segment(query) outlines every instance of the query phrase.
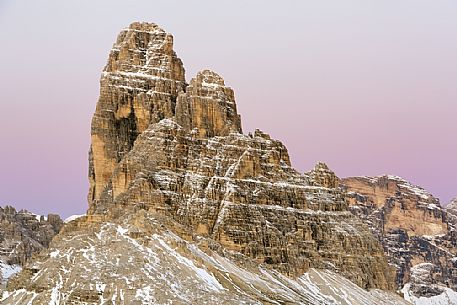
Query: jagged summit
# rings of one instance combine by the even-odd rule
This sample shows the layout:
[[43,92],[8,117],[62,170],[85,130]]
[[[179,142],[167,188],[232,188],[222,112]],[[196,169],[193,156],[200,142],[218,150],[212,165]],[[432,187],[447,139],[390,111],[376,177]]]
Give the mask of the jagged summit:
[[202,86],[225,86],[225,83],[222,77],[215,72],[208,69],[206,69],[197,73],[197,76],[192,80],[197,83],[202,84]]
[[[243,135],[240,117],[237,112],[234,93],[219,75],[209,70],[200,71],[188,84],[184,80],[182,64],[172,49],[172,36],[155,26],[135,23],[120,34],[109,56],[108,72],[102,75],[101,92],[92,126],[92,150],[90,168],[91,191],[89,195],[89,215],[109,215],[117,207],[144,208],[170,217],[193,232],[220,242],[223,246],[270,265],[287,274],[298,275],[312,267],[333,266],[364,287],[393,287],[390,278],[391,271],[385,264],[382,250],[355,218],[348,218],[347,205],[338,187],[338,178],[326,165],[319,163],[310,174],[301,174],[291,167],[287,149],[282,143],[259,131],[252,136]],[[327,221],[327,216],[353,225],[335,225]],[[331,246],[317,245],[317,239],[334,240]],[[349,261],[333,253],[352,253]],[[168,71],[160,77],[155,76],[156,71]],[[320,229],[327,233],[311,233]],[[354,275],[363,269],[363,276]],[[358,231],[356,235],[351,233],[355,227]],[[373,257],[365,256],[367,250]],[[326,215],[327,210],[336,213]],[[351,244],[362,245],[355,248]]]
[[453,199],[446,205],[445,209],[448,214],[448,219],[453,228],[457,231],[457,197]]
[[151,123],[156,123],[165,118],[173,119],[188,130],[194,130],[199,137],[210,137],[220,135],[226,135],[231,132],[241,132],[241,120],[237,113],[233,90],[225,85],[223,79],[214,72],[208,70],[200,71],[188,86],[185,80],[185,72],[182,62],[173,50],[173,36],[155,24],[135,22],[121,32],[112,48],[100,81],[100,96],[92,122],[89,174],[90,188],[88,199],[91,207],[99,198],[116,166],[132,148],[137,136],[146,130]]
[[30,260],[33,255],[48,247],[51,240],[59,231],[64,223],[57,214],[50,214],[46,216],[34,214],[26,210],[17,211],[14,207],[7,205],[0,208],[0,284],[4,284],[5,280],[13,273],[19,271],[20,267]]
[[339,179],[333,171],[329,169],[329,167],[323,162],[318,161],[313,170],[309,172],[310,179],[312,184],[316,185],[330,188],[334,188],[338,187],[339,183]]
[[[107,64],[103,72],[109,73],[118,72],[121,74],[126,72],[125,76],[152,78],[160,78],[184,82],[184,69],[181,61],[176,55],[173,49],[173,36],[165,31],[156,24],[135,22],[125,29],[118,35],[117,39],[110,52]],[[140,90],[144,88],[139,87]]]
[[187,130],[192,131],[195,129],[196,134],[201,138],[217,136],[227,136],[230,132],[242,133],[241,120],[237,112],[233,89],[225,86],[224,80],[219,75],[212,71],[208,70],[204,70],[197,73],[188,86],[185,93],[181,93],[178,97],[176,108],[176,121]]

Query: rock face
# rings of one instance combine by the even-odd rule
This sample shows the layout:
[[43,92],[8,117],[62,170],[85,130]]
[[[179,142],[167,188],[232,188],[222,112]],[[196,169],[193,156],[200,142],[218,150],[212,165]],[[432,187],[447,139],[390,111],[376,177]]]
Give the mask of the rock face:
[[374,234],[381,242],[390,261],[397,269],[396,281],[398,290],[407,285],[410,294],[415,297],[429,297],[441,294],[447,287],[457,290],[457,262],[455,257],[457,253],[456,232],[449,220],[453,217],[449,212],[452,206],[446,211],[441,207],[438,199],[428,192],[421,188],[413,185],[401,178],[393,176],[382,176],[380,177],[358,177],[342,179],[341,184],[347,191],[347,200],[353,213],[364,219]]
[[[291,167],[287,150],[284,145],[258,130],[252,135],[241,135],[241,121],[237,112],[233,90],[225,86],[223,79],[215,73],[207,70],[200,72],[187,86],[182,76],[182,67],[171,47],[171,37],[154,25],[135,23],[120,34],[102,78],[101,93],[93,123],[91,179],[96,191],[91,190],[89,214],[105,214],[114,206],[137,206],[164,214],[202,236],[213,238],[228,249],[238,251],[251,258],[268,264],[289,275],[298,275],[313,267],[322,268],[331,266],[363,287],[391,288],[390,272],[378,244],[361,223],[347,212],[347,206],[339,189],[336,176],[323,164],[319,164],[309,175],[300,174]],[[167,72],[164,81],[173,85],[161,85],[159,90],[164,98],[148,100],[147,107],[135,105],[135,101],[141,100],[145,89],[158,91],[156,83],[141,87],[149,79],[156,80],[156,65]],[[118,128],[118,118],[129,121],[127,129]],[[128,94],[105,94],[111,90],[127,90]],[[101,146],[110,148],[102,153],[96,153]],[[126,48],[127,59],[121,56],[123,47]],[[143,60],[134,61],[137,52]],[[108,121],[99,121],[99,117],[109,117]],[[111,126],[107,131],[99,126]],[[150,106],[158,103],[167,107]],[[128,78],[119,78],[127,72]],[[147,60],[156,57],[164,60]]]
[[[2,269],[6,269],[24,265],[34,254],[48,247],[51,240],[59,231],[64,224],[58,215],[50,214],[47,218],[38,216],[23,210],[18,212],[12,206],[7,206],[3,208],[0,207],[0,262]],[[8,277],[4,273],[2,277]]]
[[310,182],[314,185],[316,185],[328,188],[338,188],[339,184],[339,179],[335,174],[334,172],[330,170],[326,164],[321,162],[318,162],[313,170],[309,172]]
[[[13,304],[28,302],[47,305],[50,301],[75,304],[119,304],[121,300],[129,300],[129,304],[174,301],[178,304],[274,304],[401,304],[398,298],[389,293],[362,291],[351,283],[366,289],[376,288],[391,290],[395,288],[394,270],[389,266],[382,247],[363,222],[351,213],[336,175],[323,163],[318,163],[312,172],[302,174],[293,169],[285,145],[259,130],[247,135],[243,134],[233,92],[216,73],[206,70],[200,72],[186,85],[182,64],[172,49],[172,37],[154,24],[135,23],[120,34],[112,50],[101,80],[101,93],[92,124],[92,140],[90,156],[90,187],[88,215],[69,223],[53,242],[50,250],[44,253],[8,283],[9,294],[4,301]],[[323,286],[310,289],[315,282]],[[327,289],[327,285],[335,285],[335,290]],[[349,285],[354,293],[348,292]]]
[[224,80],[220,76],[210,70],[205,70],[198,73],[196,77],[192,79],[185,93],[181,93],[178,97],[176,108],[176,122],[187,131],[193,132],[200,138],[205,138],[217,136],[226,136],[233,132],[238,133],[242,133],[240,116],[237,113],[233,89],[225,86]]
[[344,273],[363,287],[376,287],[389,288],[389,274],[381,249],[360,221],[347,212],[344,199],[339,190],[309,185],[308,178],[291,169],[286,147],[257,130],[252,137],[234,133],[227,136],[202,139],[189,137],[188,132],[171,120],[164,120],[153,124],[137,139],[133,148],[120,163],[114,172],[108,187],[101,196],[98,212],[102,213],[114,206],[130,206],[134,205],[161,213],[188,227],[190,231],[215,239],[228,249],[235,250],[261,262],[265,262],[290,275],[300,275],[310,267],[323,268],[333,266]]
[[182,63],[173,50],[173,37],[155,24],[134,23],[120,33],[109,55],[108,62],[102,74],[100,82],[100,96],[92,122],[91,136],[92,142],[89,159],[90,163],[89,173],[90,183],[89,202],[97,201],[117,164],[132,147],[136,137],[140,134],[152,123],[174,116],[176,100],[179,92],[183,91],[185,87],[184,70]]

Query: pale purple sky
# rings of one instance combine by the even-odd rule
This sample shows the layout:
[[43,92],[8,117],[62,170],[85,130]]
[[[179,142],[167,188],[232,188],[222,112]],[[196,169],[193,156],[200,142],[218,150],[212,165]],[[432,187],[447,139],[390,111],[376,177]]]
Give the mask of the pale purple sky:
[[89,147],[90,121],[98,96],[100,74],[117,33],[133,21],[156,22],[175,36],[175,51],[185,64],[188,81],[198,70],[209,68],[218,72],[235,91],[245,133],[259,127],[287,145],[294,167],[301,171],[309,171],[318,160],[326,162],[339,176],[395,174],[426,188],[446,203],[457,193],[457,0],[405,0],[225,1],[193,0],[187,1],[53,0],[0,0],[0,101],[2,117],[0,123],[0,205],[10,204],[39,213],[56,212],[64,216],[84,212],[87,207],[87,152]]

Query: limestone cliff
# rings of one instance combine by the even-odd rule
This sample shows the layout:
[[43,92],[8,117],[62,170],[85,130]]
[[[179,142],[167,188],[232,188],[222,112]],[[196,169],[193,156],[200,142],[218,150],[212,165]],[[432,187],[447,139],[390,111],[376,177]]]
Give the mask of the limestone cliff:
[[[3,302],[41,304],[55,300],[77,304],[118,304],[126,298],[132,305],[145,301],[163,303],[173,300],[178,304],[279,304],[401,304],[397,297],[387,292],[369,292],[364,289],[378,288],[388,290],[395,289],[394,270],[389,266],[381,245],[361,220],[350,212],[338,178],[325,164],[319,162],[311,172],[302,174],[292,168],[286,146],[259,130],[247,135],[243,134],[233,90],[226,86],[221,76],[209,70],[202,70],[187,84],[184,78],[184,68],[172,48],[172,36],[154,24],[134,23],[122,31],[113,47],[101,79],[100,96],[92,123],[89,175],[90,183],[88,215],[69,223],[54,241],[50,250],[43,253],[8,284],[9,293]],[[359,290],[342,276],[363,288]],[[311,289],[313,282],[323,285]],[[343,288],[351,286],[353,293]]]
[[[201,71],[187,85],[182,75],[183,68],[172,49],[171,38],[155,25],[134,23],[120,35],[111,53],[101,84],[101,95],[92,125],[91,179],[92,183],[89,214],[105,214],[114,206],[136,206],[161,213],[188,227],[190,231],[212,238],[228,249],[240,252],[260,262],[266,263],[289,275],[300,275],[311,267],[336,269],[363,287],[392,288],[390,272],[380,247],[360,221],[350,215],[334,174],[324,164],[319,164],[312,173],[303,175],[292,169],[287,150],[283,144],[258,130],[252,135],[243,135],[233,91],[218,74],[208,70]],[[146,80],[157,80],[156,69],[170,72],[161,76],[168,85],[148,84]],[[161,92],[146,103],[135,103],[157,91]],[[120,120],[128,122],[122,125],[129,128],[118,128]],[[100,121],[100,117],[110,118]]]
[[89,177],[90,183],[89,202],[96,201],[106,185],[116,165],[133,146],[136,137],[140,134],[152,123],[174,116],[175,104],[179,93],[185,89],[184,68],[182,63],[173,50],[173,37],[155,24],[139,23],[134,23],[120,33],[110,52],[108,60],[101,77],[100,84],[100,95],[96,110],[92,121]]
[[396,282],[399,289],[407,284],[413,296],[419,297],[423,296],[428,297],[441,294],[447,287],[457,290],[457,266],[455,257],[457,253],[456,232],[452,226],[450,210],[452,205],[447,211],[441,207],[438,199],[422,188],[411,184],[400,177],[392,176],[382,176],[378,177],[357,177],[341,179],[341,184],[347,192],[347,200],[353,213],[364,219],[374,234],[382,243],[390,262],[397,268]]

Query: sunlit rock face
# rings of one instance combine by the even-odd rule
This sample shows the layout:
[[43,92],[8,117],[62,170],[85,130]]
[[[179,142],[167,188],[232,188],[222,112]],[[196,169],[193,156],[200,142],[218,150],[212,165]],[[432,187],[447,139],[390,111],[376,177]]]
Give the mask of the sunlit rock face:
[[241,120],[237,112],[234,93],[232,89],[226,86],[224,81],[221,76],[209,70],[203,70],[196,75],[190,82],[189,86],[186,88],[186,92],[179,95],[176,107],[176,122],[186,130],[195,132],[198,137],[203,138],[218,136],[226,136],[232,133],[241,133]]
[[184,68],[181,61],[173,50],[173,36],[154,24],[144,23],[133,23],[128,28],[121,31],[109,54],[108,62],[103,71],[100,82],[100,96],[92,122],[91,135],[92,142],[90,152],[90,190],[88,198],[90,202],[97,200],[107,183],[116,165],[133,146],[136,137],[140,134],[152,123],[174,116],[176,100],[179,92],[185,89]]
[[53,241],[49,250],[42,253],[20,273],[10,280],[5,300],[9,304],[48,304],[57,301],[70,304],[119,304],[123,301],[133,304],[176,302],[182,304],[403,304],[399,297],[388,291],[395,288],[394,269],[389,266],[382,247],[363,222],[349,211],[345,194],[339,186],[339,178],[323,163],[318,163],[310,173],[301,174],[292,167],[286,146],[259,130],[243,135],[233,90],[227,86],[221,76],[209,70],[200,71],[187,85],[182,64],[173,51],[171,36],[154,24],[134,23],[120,34],[111,52],[101,80],[101,92],[92,124],[92,140],[90,158],[90,183],[88,215],[70,222]]
[[408,293],[413,298],[439,296],[450,288],[457,290],[457,262],[455,258],[457,250],[454,209],[453,205],[448,205],[447,209],[442,208],[437,198],[423,188],[414,185],[399,177],[393,176],[381,176],[379,177],[357,177],[341,179],[341,184],[347,192],[346,196],[352,212],[365,220],[374,234],[381,242],[390,261],[397,269],[396,280],[399,289],[406,285]]
[[[92,188],[89,195],[90,205],[89,214],[105,214],[114,206],[137,206],[163,213],[198,234],[212,238],[228,249],[238,251],[259,262],[266,263],[289,275],[298,275],[313,267],[338,269],[362,287],[392,288],[391,272],[385,261],[381,248],[361,222],[347,213],[347,205],[338,186],[338,177],[324,164],[319,162],[310,174],[301,174],[291,167],[287,150],[283,144],[258,130],[248,135],[243,134],[233,90],[227,86],[221,76],[209,70],[200,71],[187,85],[183,77],[181,63],[172,50],[171,36],[152,24],[134,24],[121,33],[110,55],[106,71],[102,77],[102,91],[93,123],[92,161],[91,170]],[[168,99],[160,99],[160,108],[156,99],[148,100],[147,108],[134,103],[141,100],[147,90],[166,92]],[[157,90],[157,64],[167,74],[160,75],[168,85],[161,85]],[[105,95],[105,90],[128,90],[126,95]],[[100,114],[108,115],[109,121],[99,120]],[[117,128],[121,122],[128,122],[128,128]],[[99,138],[111,145],[100,145]],[[104,147],[97,154],[95,147]],[[102,125],[109,129],[93,127]],[[151,78],[155,83],[149,84]]]

